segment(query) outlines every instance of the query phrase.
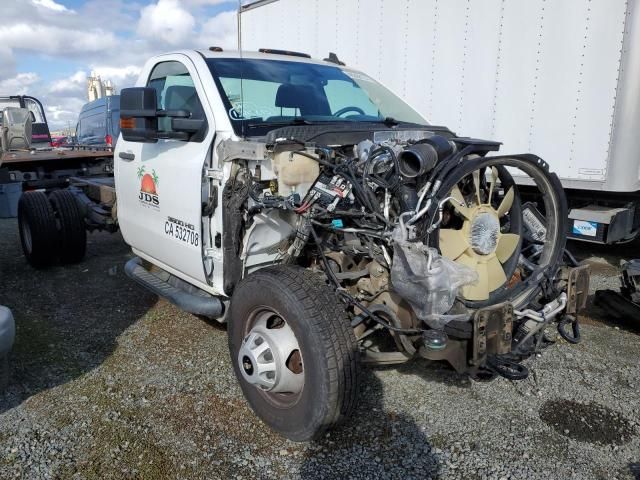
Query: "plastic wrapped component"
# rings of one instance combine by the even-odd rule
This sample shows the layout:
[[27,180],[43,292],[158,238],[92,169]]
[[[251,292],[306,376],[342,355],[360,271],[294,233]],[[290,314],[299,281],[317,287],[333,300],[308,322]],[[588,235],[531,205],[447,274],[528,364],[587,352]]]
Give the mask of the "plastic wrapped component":
[[432,328],[442,329],[449,321],[470,319],[469,315],[447,315],[453,305],[460,288],[478,281],[478,274],[473,270],[441,256],[436,249],[430,248],[419,242],[408,242],[403,238],[400,226],[394,233],[394,256],[391,271],[391,282],[394,290],[410,304],[418,318]]

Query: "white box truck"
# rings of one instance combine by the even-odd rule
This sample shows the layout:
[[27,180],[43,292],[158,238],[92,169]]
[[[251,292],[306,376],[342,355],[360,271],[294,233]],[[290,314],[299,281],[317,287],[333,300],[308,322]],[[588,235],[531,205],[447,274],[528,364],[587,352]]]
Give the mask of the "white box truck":
[[640,230],[640,8],[636,0],[446,0],[264,0],[244,3],[239,12],[239,46],[244,50],[292,48],[322,58],[335,51],[340,60],[377,78],[434,123],[468,135],[501,141],[506,152],[535,152],[555,167],[571,204],[568,237],[602,243],[613,243],[634,239]]

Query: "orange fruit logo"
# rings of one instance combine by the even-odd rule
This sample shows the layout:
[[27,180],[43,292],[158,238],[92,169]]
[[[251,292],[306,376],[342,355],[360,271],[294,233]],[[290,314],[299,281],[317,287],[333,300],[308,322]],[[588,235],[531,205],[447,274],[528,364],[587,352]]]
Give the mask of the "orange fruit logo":
[[145,172],[145,166],[143,165],[137,170],[138,177],[141,181],[141,185],[140,190],[145,193],[148,193],[153,195],[157,195],[157,187],[159,180],[155,170],[152,170],[151,174]]

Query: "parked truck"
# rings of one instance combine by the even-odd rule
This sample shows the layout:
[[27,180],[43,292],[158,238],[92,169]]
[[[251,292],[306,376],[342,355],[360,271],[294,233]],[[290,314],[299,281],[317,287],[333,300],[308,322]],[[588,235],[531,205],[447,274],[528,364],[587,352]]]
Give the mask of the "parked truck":
[[109,148],[73,146],[60,149],[50,147],[50,135],[42,104],[33,97],[16,97],[4,103],[0,100],[0,161],[0,184],[16,186],[18,195],[22,191],[30,193],[21,197],[18,206],[19,228],[23,251],[29,263],[36,267],[46,267],[59,260],[66,263],[80,261],[84,256],[86,244],[86,230],[103,229],[111,231],[118,230],[115,218],[115,192],[113,176],[113,151]]
[[118,138],[119,132],[119,121],[120,117],[119,112],[119,95],[110,95],[87,103],[81,109],[76,127],[77,142],[82,145],[98,145],[110,147],[114,146]]
[[[640,233],[640,94],[640,3],[636,0],[563,0],[551,2],[543,0],[453,0],[445,2],[434,0],[262,0],[244,3],[239,18],[239,45],[248,50],[264,47],[286,49],[289,45],[318,57],[332,50],[348,65],[369,72],[405,98],[425,117],[438,124],[448,125],[455,131],[503,142],[505,151],[534,151],[554,166],[569,200],[568,238],[600,243],[627,242]],[[524,189],[525,178],[515,177]]]
[[[359,363],[395,364],[417,357],[448,361],[458,372],[478,378],[525,378],[528,370],[520,361],[547,345],[544,329],[554,324],[570,343],[579,341],[577,315],[588,293],[588,270],[566,264],[567,203],[559,180],[544,160],[532,154],[498,155],[499,142],[458,136],[446,127],[431,125],[408,104],[363,72],[343,66],[334,54],[324,61],[291,51],[226,52],[214,47],[204,51],[182,51],[153,57],[145,64],[135,87],[121,90],[121,130],[114,161],[117,207],[111,210],[123,237],[135,255],[124,267],[129,277],[188,312],[227,323],[232,366],[249,405],[266,424],[288,438],[299,441],[313,439],[357,409]],[[61,192],[68,192],[81,209],[84,200],[73,187],[23,195],[21,225],[28,225],[34,249],[43,212],[47,207],[30,201],[36,196],[55,205]],[[515,170],[528,178],[536,193],[524,192],[511,174]],[[59,241],[66,246],[64,229]]]

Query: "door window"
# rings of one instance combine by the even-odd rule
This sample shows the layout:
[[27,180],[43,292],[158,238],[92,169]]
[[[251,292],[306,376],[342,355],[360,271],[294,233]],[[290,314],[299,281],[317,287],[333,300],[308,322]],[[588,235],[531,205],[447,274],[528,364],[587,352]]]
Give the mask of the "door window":
[[[176,61],[170,61],[157,64],[152,71],[146,86],[156,89],[157,107],[160,110],[188,110],[191,114],[190,118],[197,119],[205,119],[204,111],[201,103],[198,97],[194,83],[192,78],[185,66],[181,63]],[[171,119],[162,117],[158,119],[158,129],[164,131],[171,131]]]
[[45,123],[44,115],[40,106],[37,102],[29,98],[25,98],[25,107],[29,109],[29,111],[33,113],[34,117],[34,123]]

